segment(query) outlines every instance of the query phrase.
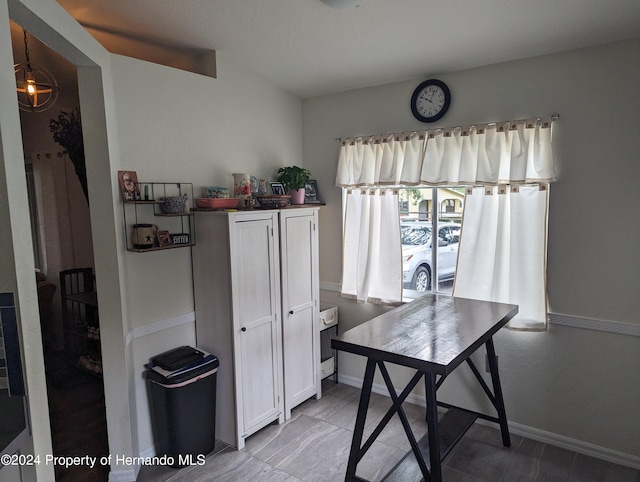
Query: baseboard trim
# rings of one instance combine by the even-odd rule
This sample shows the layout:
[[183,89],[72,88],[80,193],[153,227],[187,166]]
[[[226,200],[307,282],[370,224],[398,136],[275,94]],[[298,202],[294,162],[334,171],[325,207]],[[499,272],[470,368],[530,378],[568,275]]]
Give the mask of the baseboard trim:
[[[531,427],[514,422],[509,422],[509,428],[511,433],[554,446],[574,451],[581,454],[640,470],[640,457],[616,451],[597,445]],[[479,420],[479,423],[490,423],[483,420]]]
[[141,452],[140,453],[140,457],[143,458],[152,458],[156,456],[157,455],[156,450],[154,445],[152,445],[145,450]]
[[549,313],[548,317],[549,323],[559,325],[593,330],[632,336],[640,336],[640,324],[636,324],[616,321],[594,319],[554,313]]
[[[566,449],[582,454],[617,464],[640,470],[640,457],[631,455],[586,442],[539,429],[514,422],[509,421],[509,429],[510,433],[540,442]],[[337,379],[340,383],[362,389],[362,379],[355,377],[339,374]],[[411,393],[406,400],[411,403],[421,406],[426,407],[426,401],[424,396],[418,395]],[[386,385],[374,383],[371,389],[374,393],[389,397],[389,395]],[[495,425],[490,422],[478,419],[478,423],[490,425]]]
[[118,470],[114,470],[110,471],[108,480],[111,482],[134,482],[137,478],[139,470],[139,466],[135,468],[130,468]]

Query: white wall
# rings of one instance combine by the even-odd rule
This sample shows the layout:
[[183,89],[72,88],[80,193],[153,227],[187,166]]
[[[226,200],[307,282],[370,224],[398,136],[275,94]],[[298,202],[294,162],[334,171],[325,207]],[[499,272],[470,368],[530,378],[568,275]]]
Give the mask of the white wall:
[[[451,88],[453,99],[449,113],[434,127],[442,127],[561,114],[554,128],[555,155],[561,168],[560,180],[551,186],[548,262],[548,288],[551,312],[572,316],[628,323],[638,327],[640,309],[640,253],[638,249],[640,197],[635,181],[640,177],[638,158],[640,142],[635,130],[640,123],[640,39],[631,41],[441,75],[424,75],[443,79]],[[635,457],[635,463],[640,465],[640,341],[639,337],[552,325],[547,333],[535,334],[501,330],[496,339],[509,419],[519,424],[602,447],[606,451]],[[341,193],[334,185],[338,148],[336,138],[425,128],[413,118],[408,104],[412,92],[422,79],[304,100],[303,104],[303,144],[305,165],[313,174],[328,205],[320,213],[320,277],[327,287],[341,282]],[[322,298],[341,305],[340,319],[345,330],[381,310],[351,303],[325,290]],[[477,405],[459,377],[442,386],[443,399],[462,405]],[[340,361],[341,374],[361,379],[365,365],[356,357],[343,356]]]
[[[247,172],[259,178],[274,179],[277,167],[301,163],[302,155],[301,132],[301,101],[293,96],[261,79],[251,72],[235,64],[223,54],[217,54],[217,79],[116,55],[112,59],[116,111],[123,169],[136,171],[139,181],[192,182],[197,198],[203,186],[218,185],[232,186],[234,172]],[[190,248],[146,253],[125,252],[128,313],[125,325],[128,332],[131,382],[137,419],[134,423],[140,452],[148,454],[153,444],[146,389],[142,376],[143,366],[152,356],[181,345],[195,343],[194,314]],[[163,218],[155,218],[154,222],[162,228]],[[131,234],[129,225],[125,234]]]

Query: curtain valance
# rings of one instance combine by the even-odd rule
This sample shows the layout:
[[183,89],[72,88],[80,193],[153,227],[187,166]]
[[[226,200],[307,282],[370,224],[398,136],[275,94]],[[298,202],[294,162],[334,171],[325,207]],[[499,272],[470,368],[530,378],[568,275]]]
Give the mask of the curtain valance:
[[337,187],[407,185],[489,185],[556,181],[556,173],[551,146],[552,128],[552,119],[535,119],[421,131],[401,134],[392,134],[344,139],[341,144],[336,179]]

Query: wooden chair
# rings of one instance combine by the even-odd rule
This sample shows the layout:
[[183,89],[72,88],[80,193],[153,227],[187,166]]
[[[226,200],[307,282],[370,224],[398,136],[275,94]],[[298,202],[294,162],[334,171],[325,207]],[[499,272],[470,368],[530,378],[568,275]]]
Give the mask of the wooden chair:
[[98,326],[97,313],[97,305],[95,301],[94,277],[92,268],[78,268],[60,271],[60,281],[61,303],[65,337],[65,349],[74,354],[84,354],[88,348],[88,326]]
[[37,284],[36,282],[42,336],[43,342],[43,347],[46,349],[51,348],[52,344],[53,331],[51,315],[53,299],[57,288],[54,284],[48,281],[42,276],[36,276]]

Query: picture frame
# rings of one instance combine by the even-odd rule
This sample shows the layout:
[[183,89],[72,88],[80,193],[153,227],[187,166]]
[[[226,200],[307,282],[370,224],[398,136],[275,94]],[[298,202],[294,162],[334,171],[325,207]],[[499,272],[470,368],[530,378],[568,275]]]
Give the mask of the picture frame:
[[304,204],[324,204],[320,196],[317,181],[315,180],[309,180],[305,186],[305,197]]
[[121,191],[123,199],[123,201],[137,201],[141,200],[140,191],[140,186],[138,182],[137,173],[134,171],[118,171],[118,178]]
[[272,182],[270,183],[272,194],[275,195],[285,195],[284,185],[280,182]]
[[171,246],[172,244],[169,231],[158,231],[157,234],[158,243],[160,247],[164,247]]

